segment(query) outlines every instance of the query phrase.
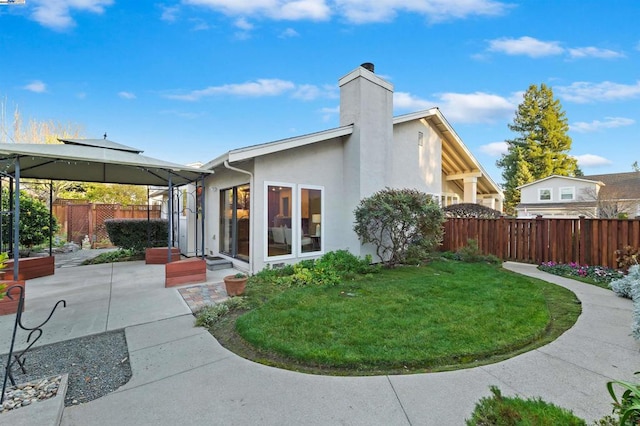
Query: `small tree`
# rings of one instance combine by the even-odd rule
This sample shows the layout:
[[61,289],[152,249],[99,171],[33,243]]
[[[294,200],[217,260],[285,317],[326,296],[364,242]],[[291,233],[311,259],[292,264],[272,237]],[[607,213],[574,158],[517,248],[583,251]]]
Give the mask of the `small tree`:
[[[55,233],[58,229],[58,225],[55,217],[50,217],[50,213],[46,205],[42,202],[35,198],[30,196],[26,192],[20,191],[20,215],[19,238],[19,244],[24,247],[30,248],[36,245],[44,243],[48,238],[50,233]],[[3,241],[9,241],[9,234],[13,229],[13,223],[9,222],[13,216],[3,215],[2,219],[3,231]],[[2,211],[8,211],[11,209],[9,201],[9,192],[6,188],[2,188]],[[50,227],[50,218],[51,222],[52,227]]]
[[523,101],[518,106],[512,123],[508,125],[509,129],[517,134],[515,138],[506,141],[508,150],[497,162],[497,166],[503,169],[502,176],[504,180],[505,203],[505,211],[509,214],[513,214],[516,206],[520,200],[520,191],[518,186],[553,175],[570,176],[576,176],[582,174],[577,164],[577,160],[569,154],[571,148],[572,140],[568,134],[569,126],[568,121],[560,103],[554,96],[551,87],[541,83],[541,86],[530,85],[523,97]]
[[442,241],[444,216],[442,210],[432,196],[416,190],[406,189],[394,189],[386,188],[361,201],[355,212],[355,221],[354,230],[363,244],[370,243],[376,247],[376,254],[386,266],[391,267],[405,262],[408,255],[424,257]]

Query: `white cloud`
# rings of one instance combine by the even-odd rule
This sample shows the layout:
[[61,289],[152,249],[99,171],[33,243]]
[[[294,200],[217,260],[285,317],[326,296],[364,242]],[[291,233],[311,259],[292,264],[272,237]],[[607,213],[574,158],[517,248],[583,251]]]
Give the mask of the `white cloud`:
[[235,0],[182,0],[187,4],[208,7],[231,16],[257,16],[280,20],[327,20],[333,15],[339,15],[354,23],[382,22],[392,20],[398,13],[403,12],[419,14],[424,16],[431,22],[438,22],[454,19],[462,19],[472,16],[495,16],[504,14],[511,6],[500,1],[492,0],[378,0],[374,1],[352,0]]
[[136,99],[136,95],[134,93],[123,91],[122,91],[118,93],[118,95],[120,98],[132,100],[130,99]]
[[43,93],[47,91],[47,88],[45,83],[39,80],[35,80],[30,83],[24,86],[23,85],[23,89],[36,93]]
[[244,31],[249,31],[253,29],[254,25],[249,22],[246,18],[242,17],[242,18],[237,19],[234,24],[236,27]]
[[104,13],[105,7],[113,4],[113,0],[60,0],[56,1],[46,0],[32,0],[35,4],[31,18],[42,25],[55,30],[63,30],[75,26],[75,22],[71,16],[74,11],[81,11],[99,14]]
[[190,101],[196,101],[206,97],[225,95],[249,97],[280,96],[278,95],[289,94],[293,98],[304,100],[306,101],[320,98],[333,99],[338,98],[337,89],[332,85],[319,86],[306,84],[296,84],[292,82],[278,79],[259,79],[255,81],[238,84],[227,84],[219,86],[212,86],[199,90],[195,90],[185,94],[167,95],[166,97],[172,99]]
[[200,31],[209,30],[210,28],[209,24],[205,21],[199,18],[193,18],[189,20],[193,24],[192,31]]
[[421,99],[405,92],[396,92],[394,95],[394,107],[399,109],[410,110],[414,110],[427,109],[436,106],[440,108],[446,117],[452,121],[460,123],[490,123],[511,116],[517,107],[517,104],[512,101],[501,96],[480,92],[466,94],[460,93],[448,93],[438,94],[438,101],[427,100]]
[[236,0],[183,0],[184,3],[192,5],[207,7],[230,16],[256,16],[265,17],[278,20],[300,20],[304,19],[317,20],[325,20],[329,18],[331,11],[325,0],[244,0],[240,1]]
[[557,41],[541,41],[532,37],[524,36],[518,39],[508,38],[502,38],[489,41],[489,51],[504,53],[510,55],[523,55],[535,58],[546,56],[550,56],[563,54],[564,50]]
[[640,96],[640,80],[634,84],[630,85],[621,84],[607,81],[599,83],[581,82],[576,82],[568,86],[560,86],[554,87],[554,91],[563,99],[569,101],[579,103],[586,103],[600,101],[614,101],[635,98]]
[[251,97],[276,96],[293,90],[297,87],[294,83],[278,79],[259,79],[253,82],[248,82],[240,84],[228,84],[220,86],[212,86],[199,90],[195,90],[183,95],[169,95],[168,98],[189,101],[196,101],[202,98],[219,95],[229,95]]
[[494,142],[484,145],[480,146],[479,149],[481,152],[486,154],[492,157],[497,157],[508,152],[508,146],[506,142],[502,141],[503,142]]
[[441,102],[439,106],[447,118],[458,123],[491,123],[512,116],[518,105],[505,98],[500,96],[481,92],[469,93],[471,94],[449,93],[445,93],[440,96]]
[[288,38],[297,37],[300,35],[295,29],[291,28],[287,28],[278,36],[281,38]]
[[396,92],[394,95],[394,107],[401,109],[416,110],[438,106],[447,118],[453,121],[461,123],[467,123],[492,122],[512,115],[516,108],[516,104],[510,100],[500,96],[481,92],[477,92],[468,94],[456,93],[445,93],[438,95],[439,101],[424,100],[404,92]]
[[175,110],[163,110],[159,112],[159,113],[163,115],[173,115],[178,117],[191,120],[199,118],[205,116],[206,114],[202,112],[186,112]]
[[583,155],[574,156],[577,160],[580,167],[597,167],[612,164],[612,161],[600,156],[591,154],[585,154]]
[[340,108],[341,107],[338,106],[331,108],[326,107],[321,109],[320,112],[322,115],[322,121],[327,122],[334,118],[336,115],[340,113]]
[[403,92],[394,92],[393,97],[393,103],[394,107],[399,109],[414,110],[418,110],[427,109],[433,107],[434,105],[432,102],[418,98],[414,96],[409,93]]
[[379,0],[373,1],[351,0],[336,0],[336,5],[338,12],[352,22],[357,23],[380,22],[392,20],[400,12],[405,12],[423,15],[431,22],[438,22],[455,19],[463,19],[474,15],[489,16],[503,15],[510,6],[502,2],[490,0]]
[[321,96],[321,90],[318,86],[305,84],[303,85],[299,85],[294,92],[293,97],[304,100],[311,100],[316,99]]
[[635,120],[629,118],[619,117],[606,117],[604,121],[596,120],[589,122],[577,122],[570,125],[570,130],[582,133],[595,132],[604,129],[616,128],[635,124]]
[[602,49],[595,47],[584,47],[580,48],[571,48],[567,50],[571,58],[591,58],[608,59],[621,58],[626,56],[622,53],[607,49]]
[[161,15],[161,20],[169,22],[175,22],[177,18],[177,15],[180,9],[176,6],[167,6],[161,5],[162,12]]

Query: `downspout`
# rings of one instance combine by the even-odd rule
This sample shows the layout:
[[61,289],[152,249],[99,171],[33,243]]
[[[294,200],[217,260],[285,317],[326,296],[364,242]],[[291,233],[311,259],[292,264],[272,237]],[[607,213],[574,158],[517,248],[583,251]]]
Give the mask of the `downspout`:
[[248,171],[234,167],[229,164],[228,160],[224,160],[224,167],[230,170],[249,175],[250,177],[250,217],[249,242],[250,254],[249,271],[249,275],[253,275],[254,250],[254,192],[255,194],[254,185],[254,177],[252,173]]

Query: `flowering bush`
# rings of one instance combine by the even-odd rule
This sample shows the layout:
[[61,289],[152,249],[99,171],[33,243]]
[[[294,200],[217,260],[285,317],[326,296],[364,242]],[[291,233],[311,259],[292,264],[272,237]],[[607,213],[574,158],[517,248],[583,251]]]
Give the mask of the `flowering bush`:
[[622,278],[623,274],[622,272],[611,268],[599,266],[580,265],[576,262],[572,262],[568,264],[561,264],[551,261],[549,262],[544,262],[537,268],[543,271],[562,276],[569,277],[576,277],[585,278],[601,284],[607,284],[614,280]]
[[611,282],[610,286],[617,295],[621,297],[632,298],[634,306],[632,329],[633,336],[638,340],[640,340],[640,266],[636,264],[630,267],[628,275],[627,275],[620,279]]

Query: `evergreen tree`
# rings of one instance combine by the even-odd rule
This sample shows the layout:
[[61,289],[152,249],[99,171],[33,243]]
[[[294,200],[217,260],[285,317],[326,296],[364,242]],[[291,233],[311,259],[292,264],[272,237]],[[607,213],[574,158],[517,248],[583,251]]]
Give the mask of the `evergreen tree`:
[[502,176],[504,180],[505,196],[505,212],[512,214],[520,199],[520,192],[516,187],[551,175],[574,176],[582,174],[577,164],[577,160],[569,154],[572,140],[567,134],[569,128],[568,121],[559,101],[554,98],[552,89],[543,83],[539,86],[531,85],[524,95],[523,101],[518,107],[513,122],[509,125],[509,129],[518,134],[514,139],[506,140],[508,147],[508,152],[497,161],[497,166],[503,169]]

